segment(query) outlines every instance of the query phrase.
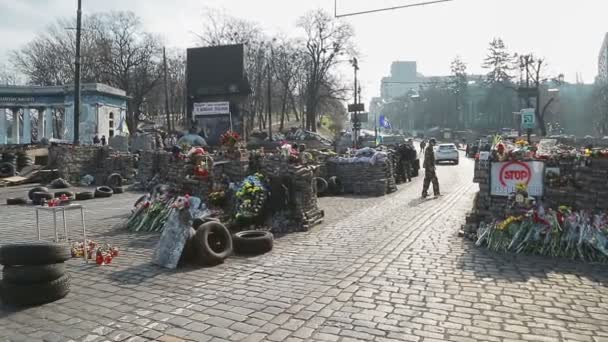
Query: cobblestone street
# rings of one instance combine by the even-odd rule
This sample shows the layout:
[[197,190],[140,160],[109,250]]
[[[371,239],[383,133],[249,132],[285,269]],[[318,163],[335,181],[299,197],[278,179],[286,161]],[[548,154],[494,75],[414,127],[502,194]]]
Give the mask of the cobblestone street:
[[[477,187],[472,181],[473,161],[462,158],[459,166],[438,166],[438,173],[443,196],[435,200],[420,201],[422,178],[401,186],[397,193],[378,198],[321,198],[319,205],[326,213],[325,223],[305,233],[292,234],[276,240],[274,250],[268,254],[253,258],[232,257],[214,268],[163,270],[149,263],[159,234],[125,232],[120,227],[138,194],[127,194],[86,202],[89,238],[118,245],[122,253],[111,265],[100,267],[74,259],[67,264],[72,278],[72,290],[66,298],[44,306],[17,310],[0,306],[0,341],[7,341],[293,341],[575,341],[608,342],[608,272],[605,265],[589,265],[554,259],[492,254],[457,236],[466,213],[471,207]],[[8,207],[0,207],[0,244],[35,239],[35,216],[32,207]],[[78,214],[68,214],[72,238],[80,238]],[[1,199],[25,192],[28,187],[2,189]],[[50,217],[43,217],[44,235],[49,239],[53,232]]]

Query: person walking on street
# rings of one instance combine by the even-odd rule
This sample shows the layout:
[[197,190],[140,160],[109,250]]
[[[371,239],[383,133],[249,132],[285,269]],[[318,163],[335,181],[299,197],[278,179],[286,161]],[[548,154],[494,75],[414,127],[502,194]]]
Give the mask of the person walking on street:
[[100,144],[100,140],[98,134],[95,134],[94,138],[93,139],[93,143],[94,145],[98,145]]
[[426,143],[424,139],[420,142],[420,154],[423,154],[425,151]]
[[106,137],[105,135],[102,135],[101,142],[102,146],[105,146],[107,142]]
[[435,139],[430,139],[429,143],[425,150],[424,169],[425,167],[425,177],[423,183],[422,197],[424,198],[428,197],[428,191],[431,181],[433,185],[433,190],[435,197],[440,196],[440,193],[438,179],[436,175],[435,164],[434,147],[436,143]]

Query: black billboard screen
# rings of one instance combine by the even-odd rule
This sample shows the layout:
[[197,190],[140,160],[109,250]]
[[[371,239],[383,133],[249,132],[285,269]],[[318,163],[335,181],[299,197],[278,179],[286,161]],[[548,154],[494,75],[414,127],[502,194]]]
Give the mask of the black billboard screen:
[[218,95],[226,94],[247,92],[243,87],[245,78],[244,67],[244,47],[242,44],[211,47],[195,48],[191,48],[187,50],[187,81],[188,95],[193,96]]

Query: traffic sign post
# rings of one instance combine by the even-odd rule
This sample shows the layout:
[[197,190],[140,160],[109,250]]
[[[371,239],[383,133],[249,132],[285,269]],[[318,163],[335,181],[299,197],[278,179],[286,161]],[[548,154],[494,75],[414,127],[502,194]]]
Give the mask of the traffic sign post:
[[535,114],[535,109],[533,108],[526,108],[528,109],[523,109],[521,112],[521,127],[526,130],[528,143],[532,144],[531,143],[531,137],[532,131],[535,127],[536,125]]

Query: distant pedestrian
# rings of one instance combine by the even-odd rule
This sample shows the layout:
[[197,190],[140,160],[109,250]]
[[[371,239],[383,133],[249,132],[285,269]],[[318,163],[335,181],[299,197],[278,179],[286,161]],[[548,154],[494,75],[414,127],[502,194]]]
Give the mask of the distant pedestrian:
[[104,146],[106,145],[107,141],[105,135],[102,135],[101,140],[101,145]]
[[93,143],[94,145],[98,145],[100,144],[100,140],[98,134],[95,134],[94,138],[93,139]]
[[422,155],[425,151],[426,143],[424,139],[420,142],[420,152]]
[[429,144],[426,148],[425,151],[424,168],[425,166],[425,177],[423,183],[422,197],[424,198],[428,197],[428,190],[431,182],[433,185],[433,190],[435,197],[440,196],[440,193],[438,179],[436,175],[435,165],[434,146],[436,143],[435,139],[430,139]]

